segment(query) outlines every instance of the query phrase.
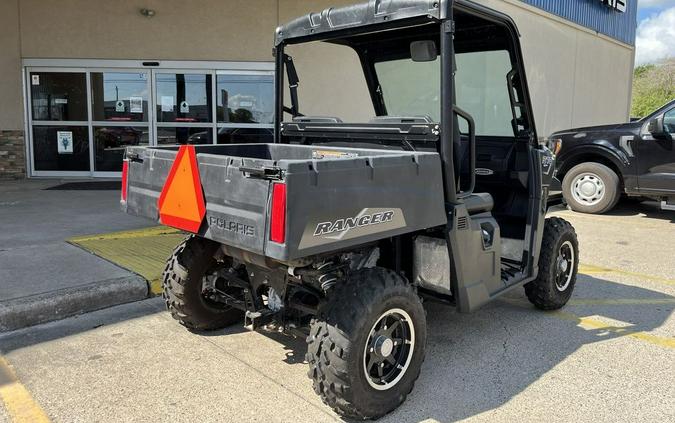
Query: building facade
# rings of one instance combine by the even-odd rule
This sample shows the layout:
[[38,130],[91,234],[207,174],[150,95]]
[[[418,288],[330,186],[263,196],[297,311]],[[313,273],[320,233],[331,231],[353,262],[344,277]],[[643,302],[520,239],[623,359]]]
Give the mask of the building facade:
[[[142,9],[137,1],[69,0],[3,0],[0,16],[0,178],[41,177],[107,177],[119,175],[123,147],[130,144],[215,143],[267,141],[271,139],[274,100],[272,51],[274,27],[299,15],[331,6],[355,2],[351,0],[194,0],[144,0]],[[637,0],[476,0],[513,17],[519,27],[539,135],[576,126],[628,120],[634,53]]]

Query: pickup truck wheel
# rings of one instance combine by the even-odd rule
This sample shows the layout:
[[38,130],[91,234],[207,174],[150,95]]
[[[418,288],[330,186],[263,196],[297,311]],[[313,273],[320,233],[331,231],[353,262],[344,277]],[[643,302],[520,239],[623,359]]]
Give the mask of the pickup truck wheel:
[[576,280],[579,260],[577,236],[571,224],[563,219],[556,217],[546,219],[539,261],[539,271],[537,279],[525,285],[525,292],[530,302],[540,309],[545,310],[555,310],[563,307],[571,297]]
[[325,306],[311,324],[306,358],[309,364],[309,376],[313,381],[314,390],[326,404],[340,414],[353,419],[371,419],[380,417],[393,410],[400,405],[411,391],[419,375],[425,352],[426,336],[426,317],[421,301],[414,288],[395,272],[381,268],[371,268],[355,272],[348,280],[337,283]]
[[564,197],[571,209],[578,212],[594,214],[601,214],[610,210],[616,205],[620,198],[620,183],[619,178],[615,172],[608,167],[602,164],[594,162],[587,162],[576,165],[565,174],[563,181],[563,193]]
[[172,317],[190,330],[213,330],[225,327],[238,322],[243,322],[243,312],[220,303],[209,300],[204,294],[205,285],[212,282],[212,274],[220,265],[213,256],[220,244],[206,239],[194,236],[190,236],[179,244],[167,261],[163,276],[163,296],[166,306]]

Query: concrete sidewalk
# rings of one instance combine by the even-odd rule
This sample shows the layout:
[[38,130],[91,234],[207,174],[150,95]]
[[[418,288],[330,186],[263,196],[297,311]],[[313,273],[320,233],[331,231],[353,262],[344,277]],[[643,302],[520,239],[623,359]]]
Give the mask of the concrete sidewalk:
[[0,331],[11,330],[127,302],[139,300],[148,297],[148,286],[144,278],[65,242],[70,237],[98,233],[135,229],[150,226],[151,222],[126,215],[119,210],[119,190],[44,190],[68,181],[52,180],[24,180],[20,181],[0,181]]

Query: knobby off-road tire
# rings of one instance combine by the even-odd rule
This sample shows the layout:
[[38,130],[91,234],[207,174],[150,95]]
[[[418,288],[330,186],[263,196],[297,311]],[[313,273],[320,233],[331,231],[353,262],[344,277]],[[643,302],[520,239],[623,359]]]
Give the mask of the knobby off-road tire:
[[545,310],[555,310],[563,307],[571,297],[576,281],[579,260],[577,236],[571,224],[563,219],[556,217],[546,218],[539,261],[539,271],[537,279],[525,285],[525,292],[530,302],[540,309]]
[[563,195],[568,204],[571,209],[578,212],[594,214],[601,214],[607,212],[616,206],[621,197],[621,189],[619,177],[613,170],[602,164],[594,162],[587,162],[576,165],[566,173],[563,179]]
[[188,329],[198,331],[219,329],[238,322],[243,322],[243,312],[223,305],[208,302],[202,295],[203,279],[207,273],[215,268],[218,264],[213,256],[220,245],[212,241],[191,235],[177,246],[167,261],[163,276],[163,296],[168,310],[172,316]]
[[[355,272],[350,279],[337,283],[326,304],[311,324],[306,358],[309,364],[309,376],[313,381],[313,388],[326,404],[338,413],[353,419],[378,418],[398,407],[412,390],[421,368],[425,353],[426,335],[426,316],[421,301],[414,288],[395,272],[381,268],[371,268]],[[367,376],[367,370],[376,376]],[[383,367],[380,361],[386,362]]]

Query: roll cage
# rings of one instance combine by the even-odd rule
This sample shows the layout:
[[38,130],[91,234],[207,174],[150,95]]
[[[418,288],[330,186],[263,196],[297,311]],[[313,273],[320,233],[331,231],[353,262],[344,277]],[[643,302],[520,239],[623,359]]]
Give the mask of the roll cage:
[[[320,41],[351,46],[359,56],[375,112],[379,116],[387,116],[387,109],[374,66],[379,61],[405,57],[407,45],[395,41],[403,39],[407,41],[432,37],[438,40],[440,64],[440,123],[428,126],[426,131],[419,128],[426,125],[415,125],[417,131],[427,132],[420,138],[427,141],[434,135],[438,136],[437,149],[443,162],[443,178],[446,202],[454,203],[471,194],[475,185],[475,126],[472,116],[458,107],[455,101],[454,77],[444,77],[455,73],[455,53],[503,48],[508,50],[514,67],[507,79],[513,116],[514,137],[527,139],[530,144],[536,146],[537,138],[516,25],[509,16],[466,0],[394,0],[387,2],[371,1],[339,8],[330,8],[318,13],[310,13],[277,28],[275,39],[276,82],[275,143],[283,142],[283,115],[288,113],[295,117],[302,116],[297,95],[298,76],[290,56],[283,53],[286,45]],[[458,164],[454,151],[460,137],[468,139],[470,163],[468,186],[458,187]],[[415,149],[409,129],[398,126],[384,135],[395,139],[399,136],[407,149]],[[323,122],[320,129],[328,135],[335,135],[345,126],[336,122]],[[383,125],[358,124],[358,131],[365,133],[381,131]],[[468,122],[469,134],[459,134],[458,116]],[[289,86],[291,106],[284,106],[285,78]],[[495,33],[494,28],[505,31],[506,37]],[[485,22],[492,24],[493,32],[486,26]],[[303,127],[302,123],[294,124],[295,128]],[[520,116],[515,110],[520,108]],[[466,33],[474,36],[462,36]]]

